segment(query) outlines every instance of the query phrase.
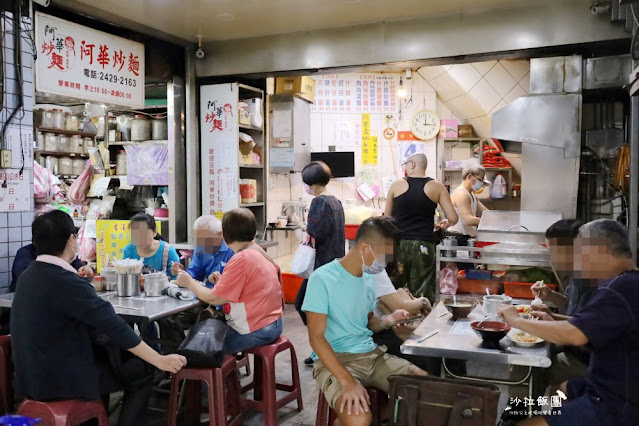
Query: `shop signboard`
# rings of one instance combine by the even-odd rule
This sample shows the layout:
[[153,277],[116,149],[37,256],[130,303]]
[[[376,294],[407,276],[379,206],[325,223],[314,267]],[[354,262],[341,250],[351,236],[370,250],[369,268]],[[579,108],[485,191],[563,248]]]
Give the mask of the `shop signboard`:
[[48,15],[36,12],[35,38],[37,54],[36,64],[36,90],[40,92],[82,99],[98,103],[118,105],[136,108],[145,107],[145,52],[143,44],[95,30]]
[[[97,271],[100,272],[102,268],[107,265],[115,259],[122,259],[124,248],[131,242],[130,229],[130,220],[96,220],[96,243]],[[157,232],[161,235],[162,229],[162,221],[156,221]]]

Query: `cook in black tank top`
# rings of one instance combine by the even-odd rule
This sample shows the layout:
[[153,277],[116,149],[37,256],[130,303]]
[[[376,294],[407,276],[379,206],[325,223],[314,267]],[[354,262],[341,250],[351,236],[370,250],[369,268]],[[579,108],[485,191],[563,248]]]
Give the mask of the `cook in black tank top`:
[[420,178],[407,177],[408,190],[394,199],[393,204],[392,215],[395,220],[400,232],[402,240],[417,240],[433,242],[434,217],[437,204],[430,199],[424,192],[425,185],[432,180],[430,177]]

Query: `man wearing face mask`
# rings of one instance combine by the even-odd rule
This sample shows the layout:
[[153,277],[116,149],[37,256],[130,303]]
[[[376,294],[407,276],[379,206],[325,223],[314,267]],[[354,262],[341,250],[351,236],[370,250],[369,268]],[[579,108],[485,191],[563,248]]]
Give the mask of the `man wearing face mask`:
[[462,168],[463,181],[460,186],[455,189],[451,195],[451,199],[460,220],[453,226],[449,228],[447,234],[457,237],[457,244],[465,247],[469,238],[475,238],[477,234],[477,229],[483,212],[489,210],[478,199],[475,194],[485,186],[491,184],[485,179],[486,171],[480,164],[474,162]]
[[388,377],[395,374],[427,375],[427,373],[403,359],[387,354],[374,343],[372,334],[394,326],[397,322],[408,318],[409,312],[399,309],[389,315],[378,317],[373,314],[376,307],[376,274],[382,273],[393,254],[394,237],[398,231],[390,217],[374,217],[366,220],[359,227],[353,248],[341,259],[337,259],[316,270],[309,279],[306,296],[302,307],[307,316],[309,340],[313,350],[314,370],[313,375],[330,406],[335,409],[341,425],[371,424],[370,401],[365,386],[373,386],[387,392],[389,387]]
[[[95,400],[119,390],[125,390],[118,425],[145,425],[153,375],[144,361],[164,371],[175,373],[186,365],[186,359],[179,355],[163,356],[144,343],[128,324],[116,314],[110,303],[101,299],[90,284],[78,275],[70,264],[77,255],[79,248],[73,220],[65,212],[53,211],[36,218],[33,225],[33,240],[39,257],[20,276],[13,301],[11,315],[13,359],[15,363],[15,387],[19,395],[41,401],[50,401],[74,399]],[[121,369],[116,372],[104,353],[107,346],[116,350],[122,355]]]
[[[197,244],[192,261],[186,272],[194,279],[205,283],[208,288],[213,288],[213,284],[208,279],[211,274],[216,273],[222,274],[224,268],[234,253],[226,244],[223,238],[222,225],[220,220],[212,215],[203,215],[196,220],[193,226],[194,231],[196,235]],[[176,261],[171,267],[172,274],[177,276],[180,270],[184,270],[184,266]]]

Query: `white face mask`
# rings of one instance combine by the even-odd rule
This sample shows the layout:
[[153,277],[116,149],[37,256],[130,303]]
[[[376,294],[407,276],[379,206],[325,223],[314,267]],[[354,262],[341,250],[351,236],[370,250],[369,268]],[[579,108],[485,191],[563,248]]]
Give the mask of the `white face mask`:
[[375,259],[371,265],[367,265],[362,254],[362,269],[364,273],[375,275],[380,273],[384,271],[387,265],[386,260],[381,260],[375,254],[370,245],[368,247],[371,251],[375,257]]
[[71,247],[70,245],[72,252],[73,250],[74,255],[70,262],[68,263],[71,263],[75,261],[78,257],[79,253],[79,244],[76,236],[75,238],[77,244],[78,242],[78,250],[74,249],[72,244]]
[[484,183],[475,177],[473,176],[474,177],[476,181],[474,185],[473,183],[472,189],[473,187],[473,191],[479,191],[484,185]]
[[308,194],[312,196],[314,195],[314,191],[312,187],[306,184],[304,184],[304,191]]

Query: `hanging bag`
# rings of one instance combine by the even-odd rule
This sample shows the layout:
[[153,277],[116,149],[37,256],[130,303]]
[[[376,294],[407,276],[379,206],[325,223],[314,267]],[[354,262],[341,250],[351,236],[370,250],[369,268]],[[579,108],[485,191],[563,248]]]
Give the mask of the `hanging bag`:
[[427,424],[431,426],[494,426],[497,420],[500,391],[497,385],[472,382],[465,380],[449,379],[429,376],[395,375],[388,378],[390,386],[389,395],[392,413],[391,426],[411,426]]
[[299,246],[291,264],[290,271],[294,274],[304,279],[308,279],[313,271],[315,262],[316,251],[315,246],[315,239],[307,235],[306,239]]
[[225,338],[230,328],[226,323],[216,319],[208,319],[203,321],[195,323],[190,329],[186,337],[177,350],[177,354],[182,355],[186,357],[189,368],[218,368],[222,366],[224,355],[224,350]]

